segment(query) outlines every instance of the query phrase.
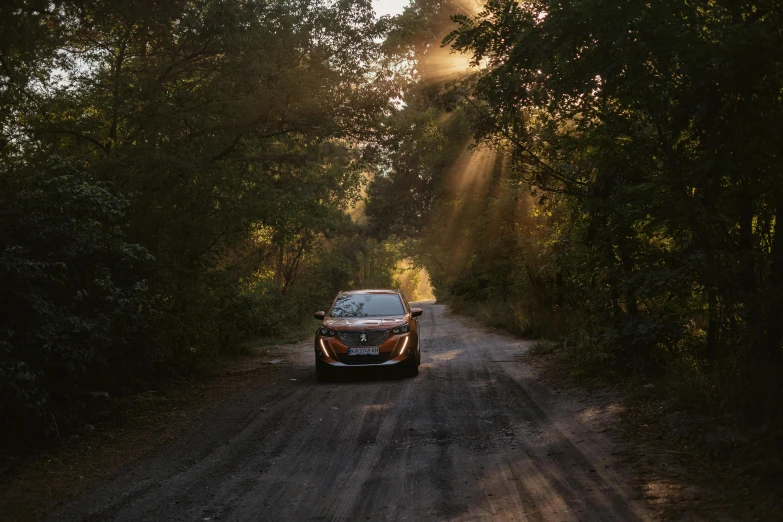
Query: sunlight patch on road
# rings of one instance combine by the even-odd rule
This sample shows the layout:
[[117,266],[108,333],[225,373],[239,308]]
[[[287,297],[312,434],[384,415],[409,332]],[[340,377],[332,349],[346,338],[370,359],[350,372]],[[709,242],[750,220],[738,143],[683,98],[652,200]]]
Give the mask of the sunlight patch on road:
[[429,354],[428,357],[431,360],[442,362],[450,361],[456,358],[461,354],[462,354],[464,350],[452,350],[445,352],[441,353]]
[[361,412],[365,414],[370,413],[381,412],[391,410],[395,408],[396,404],[394,401],[381,404],[364,405],[360,408]]
[[598,406],[587,406],[577,411],[573,414],[580,424],[591,427],[591,430],[600,433],[606,430],[609,426],[617,421],[619,415],[624,411],[624,407],[618,402],[611,403]]

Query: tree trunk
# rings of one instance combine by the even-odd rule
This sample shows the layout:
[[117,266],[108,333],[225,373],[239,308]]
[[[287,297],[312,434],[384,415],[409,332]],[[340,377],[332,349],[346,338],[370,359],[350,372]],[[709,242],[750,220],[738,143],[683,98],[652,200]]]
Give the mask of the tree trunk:
[[708,323],[706,345],[706,359],[713,361],[717,360],[718,354],[719,317],[717,294],[714,288],[710,288],[707,292],[708,310]]
[[755,268],[753,232],[754,204],[753,199],[749,196],[745,195],[740,207],[739,238],[740,284],[737,294],[744,297],[740,300],[743,305],[742,314],[745,324],[746,331],[749,336],[752,357],[766,358],[764,343],[764,331],[765,321],[764,312],[767,307],[762,302],[762,297],[758,291],[758,287]]
[[113,66],[112,109],[111,121],[108,139],[105,152],[110,153],[116,146],[118,139],[119,111],[121,102],[120,99],[120,86],[123,64],[125,57],[128,42],[131,32],[131,26],[129,25],[122,40],[119,42],[116,60]]
[[766,325],[766,337],[765,341],[767,354],[771,360],[779,364],[783,362],[783,238],[783,204],[779,204],[776,210],[773,243],[771,252],[770,297],[767,308]]
[[743,288],[740,290],[748,295],[756,294],[756,283],[755,266],[753,256],[753,213],[754,207],[752,198],[748,197],[743,203],[740,212],[740,228],[739,247],[741,259],[741,280]]

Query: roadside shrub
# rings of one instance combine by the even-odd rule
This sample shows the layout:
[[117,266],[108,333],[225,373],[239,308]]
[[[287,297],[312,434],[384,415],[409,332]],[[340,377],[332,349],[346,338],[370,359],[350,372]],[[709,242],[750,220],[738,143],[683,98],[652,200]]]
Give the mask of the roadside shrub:
[[3,196],[4,217],[0,237],[0,359],[0,441],[57,441],[79,409],[79,392],[122,380],[144,361],[150,341],[147,325],[155,313],[144,278],[154,260],[142,246],[128,242],[124,233],[127,198],[111,193],[108,185],[94,182],[77,166],[63,163],[52,163],[25,179]]
[[665,388],[672,399],[681,407],[699,409],[714,408],[716,401],[716,391],[712,377],[699,362],[696,358],[686,354],[682,354],[672,359],[667,365],[664,382]]

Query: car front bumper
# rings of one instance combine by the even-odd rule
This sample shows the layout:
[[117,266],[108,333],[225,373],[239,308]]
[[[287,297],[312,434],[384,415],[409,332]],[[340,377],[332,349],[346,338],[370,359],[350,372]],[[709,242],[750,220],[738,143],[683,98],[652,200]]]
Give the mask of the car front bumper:
[[[336,368],[376,367],[393,366],[405,363],[415,358],[418,347],[418,338],[410,332],[406,334],[393,335],[379,347],[378,361],[371,361],[372,356],[348,356],[348,347],[336,337],[322,337],[318,334],[315,339],[315,350],[317,361],[321,364]],[[357,362],[345,362],[350,357],[357,357]]]

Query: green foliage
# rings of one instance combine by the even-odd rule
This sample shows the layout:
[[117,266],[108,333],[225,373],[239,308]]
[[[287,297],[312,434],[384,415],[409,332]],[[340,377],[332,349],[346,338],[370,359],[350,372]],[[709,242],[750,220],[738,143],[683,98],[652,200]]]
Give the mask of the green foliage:
[[714,398],[718,390],[714,382],[710,382],[710,377],[699,360],[689,355],[684,356],[673,359],[667,367],[665,382],[666,389],[679,407],[684,408],[694,407],[695,409],[703,411],[705,408],[709,408],[715,403]]
[[120,195],[113,195],[105,184],[93,182],[80,168],[63,163],[53,163],[30,177],[14,192],[3,197],[4,213],[0,262],[0,285],[3,297],[0,343],[0,422],[5,426],[15,426],[15,431],[2,430],[2,438],[57,438],[60,428],[67,430],[80,390],[122,384],[129,374],[143,372],[151,362],[144,352],[150,345],[148,324],[154,317],[154,307],[146,281],[153,264],[153,257],[140,245],[128,242],[126,235],[128,200]]
[[375,18],[369,0],[314,3],[303,0],[265,2],[230,0],[116,2],[15,0],[0,7],[0,196],[5,204],[2,284],[6,295],[2,343],[3,392],[0,405],[4,439],[57,441],[79,417],[81,391],[92,389],[115,391],[142,385],[149,378],[202,368],[254,337],[293,339],[313,327],[311,312],[327,306],[337,289],[364,285],[391,286],[399,252],[394,243],[369,238],[346,215],[360,197],[366,176],[374,167],[377,147],[388,140],[383,124],[397,109],[394,101],[407,83],[404,55],[381,43],[394,24]]
[[[475,75],[426,78],[405,96],[410,105],[393,117],[399,137],[388,153],[386,172],[371,183],[367,216],[379,237],[392,231],[415,240],[407,254],[430,273],[438,298],[493,325],[527,335],[556,338],[575,371],[587,373],[604,370],[662,377],[674,396],[724,411],[743,412],[747,419],[760,422],[780,416],[773,406],[783,399],[778,385],[783,369],[783,161],[783,97],[783,9],[775,2],[607,2],[596,0],[525,2],[489,1],[478,15],[460,13],[451,17],[453,31],[443,33],[442,14],[459,10],[454,5],[414,2],[407,15],[419,13],[422,34],[443,35],[443,45],[469,55]],[[417,68],[424,72],[435,54],[412,39]],[[395,205],[408,211],[387,219]]]
[[[462,273],[449,288],[452,293],[473,300],[499,299],[511,309],[520,302],[533,319],[531,304],[585,320],[579,328],[589,337],[584,351],[599,345],[611,364],[630,370],[667,371],[693,394],[719,396],[733,387],[749,401],[729,401],[764,418],[772,414],[763,396],[781,398],[776,388],[753,381],[758,368],[769,365],[779,377],[783,363],[783,228],[783,195],[780,121],[783,117],[781,53],[783,46],[783,9],[767,2],[613,2],[573,0],[524,3],[509,1],[488,2],[479,15],[454,17],[457,27],[443,42],[471,55],[473,63],[484,66],[475,75],[454,86],[471,118],[476,138],[507,158],[507,177],[536,198],[536,219],[519,215],[511,228],[472,220],[464,259],[444,274]],[[517,262],[534,269],[525,272],[540,279],[541,287],[512,277]],[[471,205],[485,215],[490,207],[483,198],[473,198]],[[539,304],[541,294],[551,296],[555,306]],[[506,248],[493,248],[493,234],[500,236]],[[724,379],[727,368],[733,368],[733,379]],[[542,260],[537,270],[530,258]]]
[[465,118],[458,114],[446,121],[442,120],[443,112],[432,105],[439,99],[437,93],[409,92],[406,98],[406,106],[390,118],[387,123],[390,139],[385,142],[383,149],[384,154],[377,172],[368,185],[366,210],[369,232],[380,239],[393,235],[400,237],[418,236],[432,221],[437,198],[443,191],[449,168],[470,138],[470,129]]

